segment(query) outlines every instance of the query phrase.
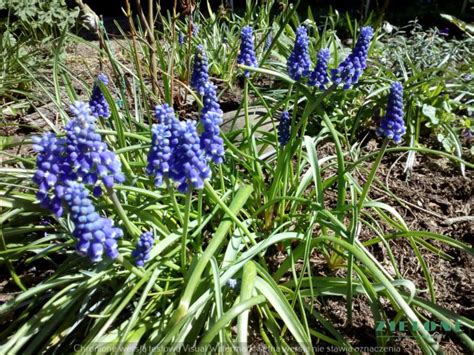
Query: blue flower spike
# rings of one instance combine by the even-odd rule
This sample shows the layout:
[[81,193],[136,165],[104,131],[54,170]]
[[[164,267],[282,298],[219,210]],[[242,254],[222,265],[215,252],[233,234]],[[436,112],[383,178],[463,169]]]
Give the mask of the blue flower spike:
[[169,175],[174,181],[178,183],[178,192],[186,193],[194,189],[203,189],[205,180],[211,177],[211,171],[207,163],[205,152],[201,149],[200,140],[195,121],[187,121],[185,122],[179,122],[176,126],[176,131],[177,143],[173,151],[173,157],[170,162],[170,171]]
[[311,72],[308,83],[309,85],[318,87],[321,91],[326,89],[326,85],[329,81],[328,70],[328,64],[330,56],[330,52],[329,49],[323,49],[319,51],[317,58],[317,63],[314,70]]
[[366,26],[367,27],[362,27],[360,35],[352,52],[338,67],[339,68],[331,70],[332,80],[335,84],[343,83],[343,88],[348,89],[353,85],[357,83],[360,77],[367,66],[367,59],[370,43],[374,33],[372,27]]
[[[242,28],[241,33],[241,38],[240,51],[237,60],[237,64],[245,65],[251,67],[258,67],[254,46],[253,32],[252,27],[247,25]],[[244,73],[246,77],[250,77],[250,72],[246,70]]]
[[299,26],[296,31],[296,37],[294,45],[292,52],[288,58],[287,63],[287,70],[289,75],[293,80],[298,81],[305,77],[309,76],[311,64],[308,45],[309,45],[309,39],[307,33],[307,29],[303,26]]
[[290,126],[291,122],[289,112],[287,111],[283,111],[280,117],[280,119],[278,127],[278,140],[281,146],[285,146],[288,142],[290,138]]
[[132,256],[135,260],[135,264],[139,267],[143,267],[146,261],[150,260],[150,252],[153,246],[154,242],[154,235],[152,231],[148,231],[143,233],[140,237],[135,249],[132,253]]
[[223,162],[224,150],[223,140],[220,135],[220,126],[223,120],[223,113],[218,102],[216,90],[216,86],[211,83],[208,83],[203,98],[203,108],[201,112],[200,120],[204,129],[200,137],[200,144],[202,149],[206,155],[207,158],[217,164],[221,164]]
[[76,180],[80,177],[85,184],[95,185],[100,179],[107,188],[112,188],[115,182],[120,183],[126,180],[121,170],[121,163],[117,156],[113,152],[108,150],[106,143],[102,141],[101,135],[96,133],[95,124],[96,119],[92,114],[88,104],[81,102],[76,102],[71,106],[71,110],[75,118],[68,122],[65,128],[66,132],[66,152],[65,161],[69,166],[72,173],[68,180]]
[[67,184],[64,195],[64,199],[70,212],[71,220],[74,225],[73,235],[77,238],[78,242],[76,246],[77,252],[81,255],[89,257],[92,262],[96,262],[101,261],[104,253],[111,259],[115,259],[119,255],[118,250],[117,241],[123,234],[122,230],[113,226],[113,222],[110,219],[102,217],[97,213],[93,204],[89,197],[89,193],[83,184],[72,181]]
[[391,140],[398,144],[401,140],[401,138],[406,132],[406,128],[403,116],[404,116],[403,107],[403,87],[399,81],[392,84],[388,100],[386,112],[385,116],[381,119],[379,127],[377,131],[378,136]]
[[208,60],[202,45],[198,45],[196,48],[196,52],[194,58],[193,66],[193,70],[191,78],[191,85],[200,95],[204,95],[204,91],[209,80],[208,69]]
[[89,101],[89,105],[91,110],[92,115],[97,118],[101,117],[106,118],[110,117],[111,113],[110,112],[109,106],[97,82],[101,82],[105,85],[108,85],[109,81],[107,75],[101,72],[98,76],[94,85],[91,97]]

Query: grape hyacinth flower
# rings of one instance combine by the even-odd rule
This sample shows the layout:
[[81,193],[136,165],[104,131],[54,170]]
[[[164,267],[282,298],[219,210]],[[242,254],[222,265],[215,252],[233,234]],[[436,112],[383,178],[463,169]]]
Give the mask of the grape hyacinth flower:
[[[108,150],[106,143],[102,141],[102,137],[95,130],[95,122],[96,118],[92,115],[88,104],[80,102],[76,102],[71,106],[71,110],[75,118],[67,123],[65,128],[66,132],[66,147],[65,158],[70,167],[71,173],[71,180],[76,180],[80,177],[85,184],[95,185],[100,178],[106,188],[112,188],[115,181],[121,183],[126,179],[121,171],[121,164],[119,159],[113,152]],[[95,189],[95,193],[99,195],[100,189]]]
[[191,85],[200,95],[204,95],[205,88],[209,80],[208,69],[208,60],[202,45],[197,45],[196,52],[194,58],[193,68],[193,72],[191,78]]
[[109,106],[98,84],[99,81],[103,83],[104,85],[108,85],[109,81],[107,76],[103,73],[98,75],[98,76],[94,85],[91,97],[89,101],[89,105],[91,110],[92,115],[97,118],[101,117],[106,118],[110,117],[110,111]]
[[380,126],[377,131],[377,135],[387,139],[393,139],[394,143],[399,143],[401,141],[401,137],[406,133],[406,129],[403,117],[403,88],[400,82],[396,82],[392,84],[387,105],[386,115],[381,119]]
[[148,231],[143,233],[140,237],[135,249],[132,253],[132,256],[135,260],[135,264],[139,267],[143,267],[145,262],[150,259],[150,252],[152,247],[154,243],[154,235],[152,231]]
[[69,182],[64,193],[64,199],[71,214],[71,219],[74,225],[74,229],[73,234],[78,240],[76,247],[77,252],[81,255],[89,257],[92,262],[96,262],[101,261],[104,251],[110,259],[115,259],[118,255],[117,239],[123,235],[122,230],[113,226],[113,222],[110,219],[102,217],[97,213],[93,204],[89,197],[89,193],[83,184],[75,182]]
[[191,24],[192,31],[191,29],[192,35],[194,37],[198,36],[200,29],[199,25],[194,23]]
[[273,40],[273,33],[270,29],[270,31],[267,35],[265,39],[264,49],[267,50],[269,49]]
[[367,65],[367,58],[370,42],[373,36],[373,29],[369,26],[362,27],[360,35],[353,50],[349,56],[340,64],[338,68],[332,70],[332,81],[337,84],[343,83],[343,89],[349,89],[352,85],[357,83]]
[[[258,65],[254,48],[254,43],[253,38],[252,27],[247,25],[242,28],[241,33],[241,40],[240,51],[237,59],[237,63],[251,67],[258,67]],[[250,72],[246,70],[244,73],[246,77],[250,77]]]
[[292,52],[288,58],[287,63],[287,70],[289,75],[293,80],[298,81],[302,78],[308,76],[310,72],[311,63],[308,49],[309,41],[307,33],[307,29],[303,26],[298,26],[296,33],[296,37],[294,47]]
[[183,32],[179,31],[178,38],[178,42],[180,46],[184,45],[185,41],[185,36]]
[[178,122],[175,126],[176,131],[177,143],[173,150],[170,162],[170,169],[169,176],[178,183],[178,191],[185,193],[190,191],[192,188],[201,190],[204,186],[204,180],[211,177],[211,171],[207,163],[207,160],[204,152],[201,148],[195,121]]
[[159,123],[152,126],[152,144],[147,158],[148,162],[146,170],[147,174],[154,177],[155,186],[159,187],[169,172],[170,166],[169,162],[172,156],[173,146],[177,144],[176,131],[176,127],[179,123],[174,114],[174,110],[167,104],[155,106],[155,117]]
[[209,82],[206,87],[203,99],[203,107],[200,119],[204,129],[200,137],[200,144],[201,148],[205,153],[208,159],[212,160],[214,163],[219,164],[223,162],[224,151],[223,140],[220,136],[220,126],[222,122],[223,113],[218,102],[216,91],[216,86]]
[[[66,177],[64,171],[69,171],[64,162],[65,144],[65,140],[61,138],[57,138],[55,134],[51,133],[46,133],[40,137],[34,136],[32,139],[34,144],[33,148],[38,154],[36,163],[37,169],[33,177],[33,181],[38,185],[39,190],[36,196],[43,208],[48,208],[59,217],[63,214],[63,209],[61,203],[61,199],[64,193],[64,184]],[[51,199],[49,193],[52,189],[53,195]]]
[[326,85],[329,81],[328,73],[327,72],[328,68],[328,64],[330,56],[330,52],[329,49],[323,49],[319,51],[317,56],[318,60],[314,70],[311,72],[308,83],[309,85],[318,87],[320,90],[324,90],[326,87]]
[[290,118],[289,113],[288,111],[283,111],[280,117],[280,119],[278,127],[278,140],[281,146],[285,146],[288,142],[290,138],[290,126],[291,122]]

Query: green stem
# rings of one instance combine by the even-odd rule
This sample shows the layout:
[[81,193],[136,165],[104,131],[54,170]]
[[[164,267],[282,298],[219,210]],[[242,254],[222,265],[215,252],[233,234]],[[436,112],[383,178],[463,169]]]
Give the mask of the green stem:
[[388,143],[388,139],[385,139],[383,142],[376,159],[372,167],[359,199],[357,209],[359,213],[367,196],[368,192],[373,181],[377,170],[380,164],[387,147]]
[[[219,225],[212,239],[203,254],[198,260],[185,288],[178,307],[174,313],[167,327],[167,331],[173,328],[180,320],[186,316],[193,296],[201,280],[202,275],[207,265],[211,258],[221,245],[232,225],[232,221],[244,205],[250,196],[253,190],[251,186],[243,184],[237,192],[235,197],[229,207],[226,206],[228,218],[224,218]],[[207,192],[213,194],[212,190]],[[221,201],[224,206],[226,205]]]
[[185,212],[184,220],[182,226],[183,226],[183,230],[181,246],[181,264],[183,275],[184,275],[186,271],[187,259],[186,255],[187,253],[186,249],[188,230],[189,219],[189,215],[191,207],[192,195],[192,190],[186,193]]
[[114,190],[110,189],[107,189],[108,194],[111,199],[114,206],[118,214],[122,220],[125,226],[125,227],[130,235],[135,238],[139,236],[140,235],[140,231],[138,227],[137,227],[129,220],[126,212],[123,208]]
[[168,179],[170,178],[166,177],[165,180],[169,193],[173,207],[178,217],[178,219],[181,225],[185,224],[184,223],[184,220],[178,205],[177,202],[176,197],[174,192],[174,188],[172,182]]
[[[359,229],[359,219],[360,213],[369,190],[382,159],[388,144],[388,139],[385,139],[383,142],[378,155],[372,167],[366,182],[364,186],[356,208],[354,210],[354,216],[351,222],[351,231],[349,241],[348,239],[349,244],[353,245],[357,234]],[[348,254],[347,291],[347,300],[348,324],[352,324],[352,299],[353,293],[352,282],[353,278],[352,277],[353,266],[354,257],[352,253]]]

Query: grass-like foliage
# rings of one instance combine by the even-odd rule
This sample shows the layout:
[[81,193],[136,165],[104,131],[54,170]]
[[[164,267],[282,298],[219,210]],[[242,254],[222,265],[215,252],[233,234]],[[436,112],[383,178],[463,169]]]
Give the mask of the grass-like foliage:
[[[314,306],[329,296],[346,300],[347,326],[351,325],[354,297],[363,298],[371,310],[374,347],[396,346],[393,329],[374,325],[391,320],[408,322],[407,332],[425,354],[442,351],[432,332],[419,325],[429,320],[453,329],[451,337],[471,352],[474,346],[469,334],[474,321],[437,305],[433,277],[425,258],[427,253],[450,258],[439,246],[445,245],[472,255],[470,246],[447,235],[411,230],[397,208],[372,194],[373,187],[384,187],[377,176],[383,157],[398,152],[438,155],[449,159],[464,171],[474,166],[463,158],[459,134],[469,123],[450,124],[448,113],[472,107],[472,91],[462,88],[452,73],[464,71],[449,64],[451,52],[440,50],[447,59],[436,62],[433,58],[417,61],[398,44],[401,37],[389,38],[375,26],[362,26],[333,14],[316,22],[310,11],[301,22],[293,5],[280,8],[271,0],[262,6],[249,2],[244,17],[211,11],[207,19],[197,12],[178,18],[175,13],[158,14],[159,25],[152,33],[146,15],[133,23],[133,13],[125,9],[131,21],[131,35],[114,47],[102,27],[98,51],[107,71],[90,85],[67,68],[59,54],[64,43],[90,45],[68,32],[58,40],[52,74],[34,74],[28,80],[56,106],[57,120],[47,119],[49,133],[35,133],[2,151],[0,202],[1,209],[0,262],[9,276],[10,296],[0,304],[0,353],[124,352],[145,346],[148,352],[171,353],[194,345],[199,352],[215,353],[230,349],[247,354],[248,344],[263,344],[272,349],[313,353],[316,346],[334,346],[358,353],[344,334]],[[389,241],[405,239],[415,253],[426,290],[403,275]],[[432,132],[450,140],[444,151],[425,147]],[[224,98],[231,93],[239,94],[234,112],[224,113]],[[317,252],[331,276],[316,273],[312,260]],[[354,46],[345,47],[338,36],[342,27],[348,30]],[[382,264],[372,252],[376,244],[389,259]],[[26,282],[21,273],[35,267],[35,282]],[[372,151],[363,148],[369,137],[377,139],[378,148]],[[223,130],[221,122],[231,119],[232,128]],[[434,131],[420,129],[426,122]],[[406,49],[417,51],[407,42]]]

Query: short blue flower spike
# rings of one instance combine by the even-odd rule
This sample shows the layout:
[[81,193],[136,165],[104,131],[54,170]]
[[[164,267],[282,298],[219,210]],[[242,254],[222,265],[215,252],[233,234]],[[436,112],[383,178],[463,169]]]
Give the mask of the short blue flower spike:
[[330,56],[330,52],[329,49],[321,49],[318,54],[318,60],[315,69],[311,72],[308,84],[309,85],[318,87],[320,90],[324,90],[326,88],[326,84],[329,82],[328,69],[328,64]]
[[387,105],[386,115],[382,119],[379,127],[377,131],[377,135],[387,139],[392,139],[396,143],[400,143],[402,137],[406,132],[405,122],[403,118],[404,114],[403,109],[403,86],[398,81],[392,84]]
[[132,256],[135,260],[135,264],[139,267],[143,267],[146,261],[150,259],[150,252],[153,246],[154,242],[154,235],[152,231],[148,231],[143,233],[140,237],[135,249],[132,253]]
[[307,33],[307,29],[303,26],[298,26],[296,33],[296,37],[293,50],[289,57],[287,61],[287,70],[289,75],[293,80],[298,81],[305,77],[309,76],[311,64],[308,47],[309,41]]

